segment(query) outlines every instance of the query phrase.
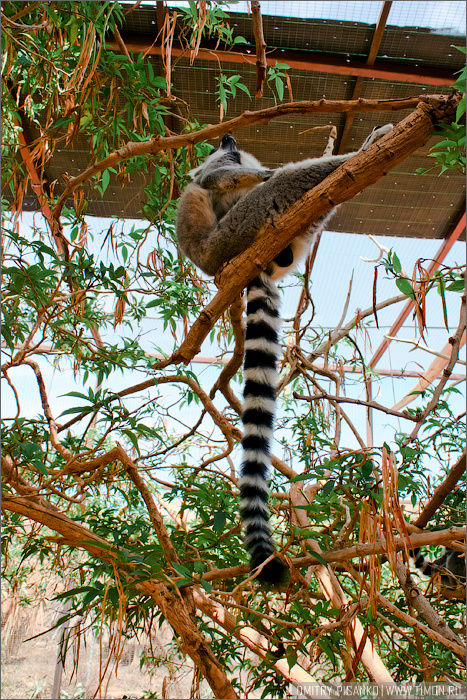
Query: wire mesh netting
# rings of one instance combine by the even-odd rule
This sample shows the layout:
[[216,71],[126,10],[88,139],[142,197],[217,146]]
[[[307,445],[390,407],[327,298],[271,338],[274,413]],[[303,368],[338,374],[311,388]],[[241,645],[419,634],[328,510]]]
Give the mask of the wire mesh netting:
[[[288,71],[292,92],[285,91],[283,100],[351,99],[358,79],[351,74],[352,64],[364,67],[383,2],[261,2],[264,34],[270,59],[292,65]],[[465,25],[465,6],[463,2],[392,2],[375,63],[393,72],[383,78],[377,71],[359,79],[360,96],[370,99],[404,98],[427,94],[445,93],[463,63],[463,54],[452,47],[463,43],[459,35]],[[464,177],[459,173],[450,172],[440,179],[436,170],[421,177],[415,173],[418,168],[431,168],[429,148],[438,141],[434,136],[426,146],[418,150],[395,170],[340,209],[333,222],[336,231],[365,234],[369,227],[378,235],[440,238],[446,235],[462,211],[465,189]],[[267,125],[254,125],[241,129],[236,136],[241,147],[251,152],[269,167],[321,155],[328,137],[323,133],[300,134],[311,127],[334,124],[339,132],[336,147],[343,146],[343,153],[357,149],[371,129],[377,124],[402,120],[410,111],[400,111],[395,113],[356,114],[345,142],[340,144],[346,120],[344,114],[312,114],[274,120]],[[220,117],[217,90],[221,70],[226,78],[239,74],[251,95],[255,95],[256,73],[253,27],[246,3],[240,2],[228,7],[233,13],[229,21],[235,35],[245,37],[248,45],[238,44],[234,50],[243,52],[242,62],[230,63],[227,54],[219,57],[215,50],[190,64],[188,57],[174,56],[172,73],[173,89],[190,107],[190,114],[201,124],[217,123]],[[124,185],[113,177],[103,198],[89,199],[88,213],[99,216],[121,216],[138,219],[145,198],[144,187],[152,176],[134,172]],[[121,33],[127,43],[136,42],[139,51],[149,49],[156,39],[159,29],[155,3],[144,2],[126,14]],[[49,181],[57,181],[56,192],[60,191],[63,171],[74,176],[90,163],[89,143],[78,137],[73,154],[57,151],[54,160],[46,169]],[[273,81],[266,81],[262,100],[251,98],[240,90],[228,103],[226,119],[248,110],[273,106],[278,100]],[[160,56],[148,54],[155,74],[165,74]],[[309,60],[340,61],[337,67],[323,65],[323,70],[309,64]],[[33,209],[38,205],[31,190],[25,200],[25,207]],[[178,8],[179,30],[183,23],[182,3],[169,3],[172,9]]]

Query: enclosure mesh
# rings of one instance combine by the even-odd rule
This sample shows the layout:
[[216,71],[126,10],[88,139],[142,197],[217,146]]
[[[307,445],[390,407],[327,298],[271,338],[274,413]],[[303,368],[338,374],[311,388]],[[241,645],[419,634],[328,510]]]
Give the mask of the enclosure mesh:
[[[435,171],[419,177],[415,169],[431,167],[428,148],[438,140],[434,136],[428,145],[419,150],[377,183],[340,208],[332,222],[336,231],[436,238],[444,237],[463,209],[465,186],[464,176],[453,172],[447,173],[440,179]],[[291,50],[298,56],[339,57],[344,61],[365,60],[381,8],[381,2],[307,3],[306,18],[263,15],[264,36],[269,50],[276,49],[272,55],[281,61],[281,54]],[[465,7],[463,2],[400,2],[393,2],[377,58],[379,65],[404,65],[415,74],[418,68],[460,70],[464,55],[452,48],[452,44],[463,44],[463,38],[455,34],[465,19]],[[345,121],[344,114],[314,114],[273,120],[267,125],[252,125],[237,131],[236,136],[241,147],[253,153],[267,166],[276,167],[287,162],[321,155],[328,139],[324,133],[300,134],[314,125],[336,124],[340,138]],[[219,67],[217,61],[196,59],[192,66],[186,58],[174,59],[172,78],[175,92],[191,106],[191,115],[201,124],[219,122],[219,106],[215,99]],[[145,197],[143,190],[147,177],[139,172],[123,184],[113,177],[103,198],[96,196],[89,201],[88,213],[100,216],[120,216],[137,219]],[[351,99],[355,77],[322,72],[289,69],[294,100],[335,99]],[[447,92],[448,88],[367,78],[362,81],[362,98],[396,98]],[[243,35],[252,46],[237,46],[236,50],[250,51],[251,65],[223,62],[222,69],[226,76],[241,73],[243,81],[254,96],[256,80],[254,42],[251,17],[245,14],[232,14],[231,23],[236,35]],[[76,175],[90,163],[90,149],[85,139],[78,138],[73,152],[57,152],[46,173],[50,183],[56,181],[55,193],[62,191],[62,173]],[[158,28],[155,8],[144,5],[130,11],[120,32],[125,40],[151,45],[157,36]],[[356,114],[346,145],[345,151],[355,150],[375,124],[400,121],[408,112]],[[246,110],[273,106],[277,100],[267,83],[262,100],[249,99],[241,90],[229,103],[226,118],[235,116]],[[164,74],[160,58],[154,55],[150,59],[156,74]],[[33,193],[29,191],[24,208],[38,207]],[[266,3],[267,12],[271,12],[278,3]],[[179,128],[182,124],[175,116],[174,127]],[[184,15],[178,10],[180,26]],[[290,99],[286,89],[283,100]],[[453,27],[451,36],[444,33]],[[309,17],[315,11],[320,17]]]

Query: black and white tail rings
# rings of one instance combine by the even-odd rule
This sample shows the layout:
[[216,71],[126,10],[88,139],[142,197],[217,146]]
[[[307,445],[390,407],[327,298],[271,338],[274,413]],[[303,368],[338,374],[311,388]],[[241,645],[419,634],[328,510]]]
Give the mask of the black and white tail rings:
[[[269,516],[267,475],[270,462],[270,453],[273,431],[277,377],[276,363],[279,355],[278,333],[280,324],[278,291],[273,281],[263,272],[249,284],[247,291],[247,309],[244,372],[245,380],[243,414],[244,435],[242,443],[244,453],[240,481],[240,511],[244,529],[245,543],[250,555],[252,571],[258,567],[274,553]],[[258,577],[261,581],[272,584],[279,584],[286,579],[287,567],[279,557],[274,557],[262,569]]]

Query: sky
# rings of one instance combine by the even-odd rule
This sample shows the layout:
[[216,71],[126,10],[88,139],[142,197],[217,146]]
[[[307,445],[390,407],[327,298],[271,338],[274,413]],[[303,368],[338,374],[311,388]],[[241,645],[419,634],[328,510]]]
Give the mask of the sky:
[[[378,250],[367,236],[326,231],[322,237],[312,276],[311,292],[315,306],[315,315],[312,326],[314,330],[333,328],[340,318],[352,276],[353,280],[346,321],[353,317],[357,309],[371,306],[374,263],[365,262],[362,257],[374,258]],[[68,360],[52,357],[38,356],[38,361],[42,369],[53,413],[56,418],[67,408],[82,404],[81,400],[65,396],[69,391],[83,391],[82,376],[78,371],[76,378]],[[411,269],[417,257],[431,258],[441,243],[436,240],[379,237],[379,243],[395,249],[405,269]],[[411,351],[408,345],[394,341],[378,365],[384,368],[402,368],[417,370],[428,367],[435,358],[422,350]],[[196,407],[180,407],[178,387],[165,386],[145,393],[147,397],[157,394],[159,402],[167,406],[172,405],[173,422],[166,424],[175,435],[186,431],[177,421],[192,426],[200,413]],[[42,413],[39,396],[30,367],[12,368],[9,373],[18,390],[23,415],[32,418]],[[390,407],[412,389],[417,380],[413,378],[382,377],[374,383],[374,400]],[[170,354],[174,340],[168,331],[164,332],[155,311],[151,310],[150,316],[143,321],[140,327],[142,345],[149,352],[154,352],[158,345]],[[367,330],[356,337],[367,358],[374,351],[403,305],[397,305],[379,312],[380,330],[375,329],[372,318]],[[429,299],[429,329],[426,337],[427,345],[439,351],[447,341],[449,335],[444,326],[441,301],[434,292]],[[374,411],[374,445],[380,445],[385,441],[391,444],[395,430],[409,431],[411,423]],[[90,249],[107,259],[102,250],[102,236],[108,230],[111,220],[88,216],[91,235]],[[116,392],[148,378],[142,373],[126,371],[114,373],[105,385]],[[292,317],[297,305],[299,289],[283,282],[281,317]],[[190,368],[199,376],[202,387],[210,389],[219,374],[219,366],[195,364]],[[347,375],[346,392],[348,397],[364,399],[365,393],[361,375]],[[365,438],[365,408],[346,404],[346,412]],[[382,300],[398,294],[395,284],[380,273],[377,299]],[[450,333],[455,330],[458,320],[459,295],[447,294]],[[2,392],[2,414],[5,419],[14,415],[16,405],[10,388],[5,385]],[[464,243],[457,242],[446,258],[446,264],[464,263]],[[38,225],[42,218],[41,214],[23,213],[22,232],[28,236],[33,218]],[[104,340],[116,342],[121,334],[129,336],[129,331],[121,327],[101,334]],[[347,426],[343,424],[342,446],[357,448],[357,442]],[[412,339],[415,335],[414,321],[409,319],[399,333],[399,337]],[[201,349],[201,356],[216,356],[219,347],[206,340]],[[460,414],[464,409],[464,397],[453,398],[453,410]],[[141,394],[125,400],[128,408],[135,407],[143,400]],[[129,230],[133,224],[141,227],[141,222],[128,220],[123,225],[123,230]],[[274,451],[281,457],[287,456],[277,443]],[[282,340],[292,324],[284,322]],[[464,374],[465,366],[458,365],[454,372]],[[224,408],[225,402],[217,398],[216,404],[219,409]],[[233,384],[235,392],[240,395],[241,385]],[[95,387],[95,381],[92,377],[87,386]],[[239,451],[235,452],[234,461],[239,462]],[[460,354],[465,361],[465,347]],[[463,393],[464,383],[459,386]]]
[[[263,15],[324,19],[361,22],[375,25],[379,16],[382,4],[381,0],[261,0],[261,11]],[[388,26],[412,26],[429,27],[442,33],[465,35],[465,5],[464,1],[442,0],[415,1],[409,0],[395,0],[392,4],[387,22]],[[229,5],[229,12],[248,12],[247,2],[241,1]],[[168,1],[169,6],[187,6],[187,0]],[[148,1],[144,4],[154,4]]]
[[[313,327],[332,328],[340,317],[353,272],[353,280],[347,319],[351,318],[357,309],[370,306],[374,264],[364,262],[361,257],[375,257],[376,247],[367,237],[329,231],[324,234],[319,248],[312,279],[312,293],[316,308]],[[381,0],[352,1],[261,0],[262,14],[375,23],[381,10]],[[465,34],[465,3],[446,0],[418,2],[395,0],[390,10],[388,25],[430,27],[433,31],[454,34]],[[41,357],[39,361],[45,377],[54,415],[58,417],[63,410],[72,406],[75,400],[62,396],[69,391],[82,389],[80,375],[75,379],[72,370],[63,361]],[[429,366],[434,357],[421,350],[411,350],[407,344],[393,342],[380,362],[380,367],[418,370]],[[418,257],[433,258],[441,242],[403,238],[393,239],[379,238],[380,242],[395,249],[404,267],[409,271]],[[28,368],[20,367],[11,370],[11,376],[18,388],[24,415],[32,417],[41,412],[40,400]],[[387,377],[380,379],[375,387],[375,400],[390,406],[411,390],[417,380]],[[440,299],[431,295],[429,306],[430,327],[427,336],[427,344],[438,351],[443,347],[449,335],[444,326]],[[368,353],[376,348],[399,311],[400,305],[379,313],[381,332],[370,326],[360,340]],[[148,351],[154,351],[154,346],[163,344],[165,338],[155,313],[143,322],[144,344]],[[380,444],[394,433],[395,420],[375,411],[375,444]],[[127,372],[112,377],[108,385],[114,390],[124,388],[142,379],[140,374]],[[285,283],[283,293],[283,317],[290,316],[297,303],[297,289],[290,289]],[[89,217],[90,227],[96,236],[93,245],[96,251],[100,249],[100,232],[108,229],[111,220]],[[2,414],[4,418],[14,415],[15,405],[10,387],[2,387]],[[218,373],[218,367],[198,365],[194,368],[208,387],[213,384]],[[380,275],[378,285],[378,300],[397,294],[394,284]],[[458,301],[452,293],[448,298],[448,314],[451,333],[458,322]],[[464,262],[464,243],[456,243],[446,259],[447,264]],[[365,398],[360,376],[354,375],[348,386],[349,395],[355,398]],[[399,333],[400,338],[411,339],[415,336],[414,322],[409,319]],[[363,424],[362,409],[348,405],[347,412],[356,423]],[[28,235],[33,215],[25,213],[22,220],[23,233]],[[216,355],[216,347],[206,342],[201,350],[203,355]],[[192,409],[184,409],[179,416],[187,423],[193,423]],[[231,6],[231,11],[247,12],[246,2],[240,2]],[[352,446],[353,436],[344,428],[343,443]],[[171,403],[177,395],[172,389],[166,388],[166,401]],[[464,411],[463,397],[454,400],[455,410]],[[172,349],[172,338],[166,335],[168,352]],[[104,339],[114,339],[118,332],[105,334]],[[459,365],[454,371],[464,373],[465,367]],[[128,221],[124,225],[127,231],[134,222]],[[169,5],[181,5],[187,2],[170,2]]]

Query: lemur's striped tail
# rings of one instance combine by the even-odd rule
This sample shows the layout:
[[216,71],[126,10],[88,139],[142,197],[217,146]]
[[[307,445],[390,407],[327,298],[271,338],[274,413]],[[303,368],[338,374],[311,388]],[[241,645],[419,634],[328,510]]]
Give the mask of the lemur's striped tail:
[[424,557],[419,548],[415,548],[413,551],[414,566],[418,569],[423,573],[428,576],[432,576],[435,571],[432,563]]
[[[245,542],[250,554],[252,570],[257,568],[274,553],[275,549],[272,541],[269,520],[267,474],[270,461],[270,446],[272,438],[275,407],[275,396],[277,380],[276,363],[280,348],[278,343],[279,315],[279,298],[276,286],[269,276],[263,272],[249,284],[247,291],[247,310],[244,373],[245,378],[243,415],[244,435],[242,442],[244,453],[240,483],[240,511],[245,533]],[[258,578],[262,581],[277,585],[286,578],[287,566],[279,557],[275,557],[262,568]]]

